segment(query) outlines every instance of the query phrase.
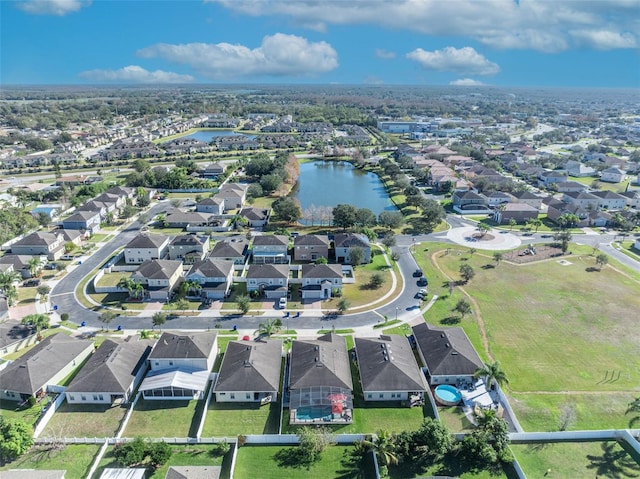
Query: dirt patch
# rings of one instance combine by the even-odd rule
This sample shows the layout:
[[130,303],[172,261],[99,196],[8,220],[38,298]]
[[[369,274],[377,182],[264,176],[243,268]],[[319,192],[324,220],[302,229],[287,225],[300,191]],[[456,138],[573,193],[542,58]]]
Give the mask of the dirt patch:
[[495,236],[491,234],[485,233],[486,234],[476,233],[472,235],[472,238],[476,241],[491,241],[495,239]]
[[518,264],[523,264],[550,259],[551,258],[563,256],[561,248],[550,245],[534,245],[535,250],[535,254],[531,254],[531,247],[520,248],[516,250],[503,254],[503,259]]

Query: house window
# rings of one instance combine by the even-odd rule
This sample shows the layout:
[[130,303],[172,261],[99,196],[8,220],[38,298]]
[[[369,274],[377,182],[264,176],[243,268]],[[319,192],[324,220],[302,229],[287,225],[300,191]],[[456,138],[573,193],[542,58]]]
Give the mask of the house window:
[[99,400],[102,400],[100,401],[104,400],[103,394],[99,394]]
[[155,366],[159,366],[159,362],[157,360],[155,363]]
[[251,395],[250,393],[246,393],[246,395],[245,395],[247,400],[250,400],[251,399]]
[[230,393],[230,399],[235,399],[235,393]]
[[81,399],[82,401],[86,401],[86,397],[85,395],[81,395]]
[[384,398],[384,394],[382,393],[380,393],[379,396],[380,399]]
[[370,399],[372,399],[372,395],[370,392],[368,395],[367,393],[367,398]]
[[169,361],[169,366],[173,366],[173,361]]
[[75,399],[75,396],[73,395],[69,395],[69,399],[72,401],[76,400]]
[[98,400],[98,396],[97,394],[93,394],[93,400],[96,401]]

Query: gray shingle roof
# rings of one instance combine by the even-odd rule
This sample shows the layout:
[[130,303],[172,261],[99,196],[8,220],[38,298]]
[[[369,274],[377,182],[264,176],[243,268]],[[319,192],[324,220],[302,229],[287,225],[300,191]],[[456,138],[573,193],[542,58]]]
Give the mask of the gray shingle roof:
[[473,375],[477,369],[485,366],[462,328],[457,327],[451,328],[440,328],[430,327],[425,323],[412,327],[414,336],[424,358],[430,374],[443,376],[450,375]]
[[188,234],[182,235],[177,236],[171,241],[170,246],[186,246],[191,247],[202,246],[206,240],[206,236],[202,238],[195,234]]
[[337,233],[334,238],[334,243],[335,247],[355,247],[370,248],[370,242],[368,238],[362,234],[350,233]]
[[298,235],[294,240],[294,246],[329,246],[329,240],[327,235]]
[[364,391],[426,391],[426,382],[423,375],[418,366],[409,342],[405,337],[397,335],[381,335],[380,338],[355,338],[355,343],[362,386]]
[[58,239],[56,234],[45,232],[35,232],[26,236],[13,244],[17,246],[45,245],[47,246],[56,242]]
[[161,246],[167,241],[168,237],[163,235],[145,234],[139,234],[130,241],[124,248],[137,248],[141,249],[145,248],[152,249],[158,248]]
[[252,207],[245,208],[241,208],[240,215],[250,220],[256,220],[258,221],[267,219],[269,215],[269,210],[267,209]]
[[149,360],[165,358],[167,359],[208,358],[216,341],[217,336],[217,332],[201,332],[182,335],[165,332],[156,343],[149,357]]
[[4,389],[32,395],[48,383],[48,381],[76,358],[86,349],[94,346],[91,341],[75,339],[64,334],[58,333],[44,339],[32,349],[26,353],[0,372],[0,383]]
[[167,279],[171,278],[177,269],[182,269],[182,262],[175,260],[152,260],[148,260],[142,263],[134,273],[148,279]]
[[257,279],[268,278],[283,278],[288,279],[289,273],[289,269],[288,265],[283,265],[263,264],[255,265],[255,264],[250,266],[245,278],[253,278]]
[[279,390],[282,360],[282,341],[274,339],[259,341],[235,341],[229,342],[223,360],[217,382],[214,389],[215,392],[228,391],[251,391],[266,392]]
[[303,264],[302,267],[302,278],[342,278],[342,266],[335,264]]
[[290,372],[289,383],[290,389],[295,389],[316,386],[324,386],[339,387],[345,389],[353,390],[353,386],[348,355],[345,338],[335,334],[329,333],[315,340],[294,340],[292,345],[290,361]]
[[248,247],[248,242],[243,239],[238,241],[221,241],[216,243],[210,254],[211,257],[218,257],[222,258],[229,257],[239,257],[245,255]]
[[284,246],[288,245],[289,241],[289,237],[282,235],[259,235],[254,238],[253,243],[254,246]]
[[198,274],[206,278],[210,278],[227,277],[233,268],[233,261],[211,258],[207,258],[203,260],[195,262],[192,267],[187,276],[188,277],[195,274]]
[[69,385],[65,392],[99,392],[122,393],[127,391],[140,367],[144,367],[144,362],[151,351],[154,342],[147,340],[133,340],[129,341],[106,339],[89,359]]

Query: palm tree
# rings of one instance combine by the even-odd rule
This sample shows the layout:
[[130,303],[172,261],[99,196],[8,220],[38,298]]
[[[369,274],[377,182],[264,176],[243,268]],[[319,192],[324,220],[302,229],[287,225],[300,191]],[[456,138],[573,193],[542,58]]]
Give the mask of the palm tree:
[[142,295],[144,288],[140,282],[136,281],[129,277],[128,278],[122,277],[116,286],[128,290],[130,298],[139,299]]
[[629,426],[630,428],[634,426],[636,422],[640,422],[640,396],[631,401],[628,405],[628,407],[624,414],[634,414],[636,415],[630,419]]
[[7,301],[7,305],[12,307],[15,303],[17,299],[17,293],[16,289],[14,285],[12,285],[4,289],[4,295]]
[[484,367],[477,369],[474,374],[474,378],[482,377],[484,380],[486,386],[493,386],[494,380],[500,386],[509,384],[509,381],[504,371],[502,370],[498,361],[493,361],[495,362],[489,364],[485,363]]
[[42,263],[39,257],[33,257],[29,260],[28,264],[30,273],[32,277],[36,277],[40,274],[42,267]]
[[180,287],[180,291],[183,295],[190,296],[198,296],[202,289],[202,285],[198,282],[194,280],[187,280],[182,283]]
[[503,254],[499,252],[495,252],[493,255],[493,258],[497,265],[498,265],[503,258]]
[[41,331],[43,329],[47,329],[49,326],[49,316],[42,314],[30,314],[32,315],[25,316],[22,320],[22,324],[30,325],[35,327],[38,340],[42,340]]
[[6,289],[12,287],[15,289],[14,283],[19,282],[22,277],[20,273],[16,271],[6,271],[4,272],[0,272],[0,290],[6,291]]
[[362,441],[362,444],[369,449],[375,452],[381,465],[385,466],[392,465],[397,465],[399,461],[396,452],[395,436],[386,430],[379,430],[376,435],[370,440],[366,440]]
[[259,336],[265,336],[269,337],[274,334],[278,333],[282,328],[281,321],[274,319],[269,319],[264,323],[260,323],[258,329],[254,333],[254,335]]
[[154,327],[159,326],[161,331],[162,325],[166,323],[166,319],[167,315],[163,312],[161,311],[157,311],[159,312],[154,313],[152,317],[153,328]]
[[480,233],[481,236],[484,237],[486,233],[490,230],[490,228],[487,224],[483,223],[478,223],[477,227],[476,228]]
[[535,219],[531,219],[528,221],[531,226],[535,227],[535,233],[537,233],[540,226],[542,226],[543,222],[538,218],[533,218]]

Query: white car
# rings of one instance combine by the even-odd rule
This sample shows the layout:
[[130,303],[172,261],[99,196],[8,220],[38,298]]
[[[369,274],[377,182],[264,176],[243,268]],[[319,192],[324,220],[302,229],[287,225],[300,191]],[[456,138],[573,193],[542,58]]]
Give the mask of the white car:
[[287,305],[287,301],[286,297],[280,297],[278,303],[278,307],[281,309],[286,309]]

